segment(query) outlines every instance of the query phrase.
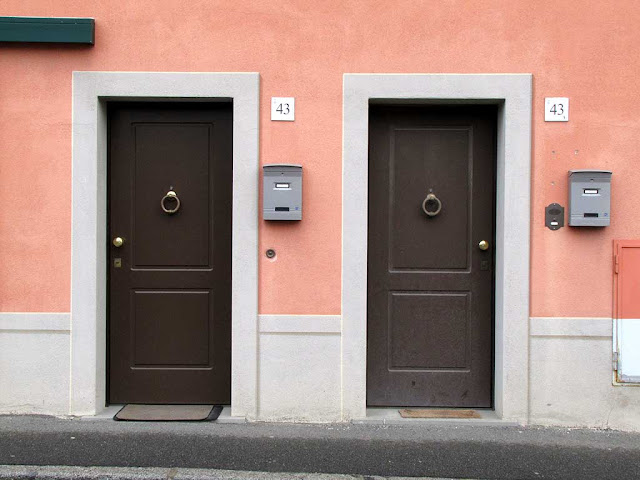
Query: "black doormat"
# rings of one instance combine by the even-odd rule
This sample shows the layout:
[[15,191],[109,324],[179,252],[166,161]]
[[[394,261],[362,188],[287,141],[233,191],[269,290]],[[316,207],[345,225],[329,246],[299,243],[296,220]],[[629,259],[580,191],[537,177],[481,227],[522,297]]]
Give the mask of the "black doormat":
[[114,420],[121,421],[136,421],[140,422],[149,421],[178,421],[182,422],[195,421],[215,421],[219,416],[223,409],[221,405],[157,405],[127,404],[114,416]]

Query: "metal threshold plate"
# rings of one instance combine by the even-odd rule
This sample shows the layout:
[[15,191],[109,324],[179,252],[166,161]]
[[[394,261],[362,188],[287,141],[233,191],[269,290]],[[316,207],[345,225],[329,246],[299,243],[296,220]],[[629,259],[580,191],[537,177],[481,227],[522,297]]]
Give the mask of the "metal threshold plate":
[[449,418],[447,419],[456,418],[460,419],[475,418],[482,418],[480,414],[475,410],[463,409],[400,409],[399,412],[402,418],[431,418],[435,419],[442,418]]

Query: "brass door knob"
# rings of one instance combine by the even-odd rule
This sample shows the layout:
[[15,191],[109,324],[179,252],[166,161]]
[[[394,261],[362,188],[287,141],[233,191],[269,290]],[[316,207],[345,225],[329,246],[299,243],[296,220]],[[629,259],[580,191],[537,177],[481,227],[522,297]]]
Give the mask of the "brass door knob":
[[485,240],[481,240],[478,245],[479,249],[480,249],[484,251],[488,250],[489,246],[489,243]]
[[115,237],[112,242],[114,246],[119,248],[120,247],[124,244],[124,239],[120,237]]

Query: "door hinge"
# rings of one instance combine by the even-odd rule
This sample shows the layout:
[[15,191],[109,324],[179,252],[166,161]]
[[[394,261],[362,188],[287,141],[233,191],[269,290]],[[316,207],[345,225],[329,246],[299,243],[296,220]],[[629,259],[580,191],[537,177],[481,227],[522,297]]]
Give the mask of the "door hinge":
[[617,352],[613,352],[612,357],[612,366],[614,371],[618,372],[620,364],[619,357],[619,353]]
[[619,256],[620,255],[616,254],[614,256],[614,270],[615,274],[618,274],[619,272]]

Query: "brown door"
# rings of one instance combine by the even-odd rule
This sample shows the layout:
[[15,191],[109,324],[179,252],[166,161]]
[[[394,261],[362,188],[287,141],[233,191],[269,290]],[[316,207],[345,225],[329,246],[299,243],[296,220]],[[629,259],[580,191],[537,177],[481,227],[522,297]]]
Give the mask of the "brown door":
[[368,247],[368,338],[367,401],[370,406],[420,406],[491,407],[492,401],[494,188],[496,109],[490,106],[462,107],[393,107],[371,106],[370,113]]
[[[114,403],[230,403],[230,352],[232,153],[232,108],[230,103],[208,104],[129,104],[109,106],[109,333],[109,402]],[[124,241],[120,247],[113,244],[118,236]]]

